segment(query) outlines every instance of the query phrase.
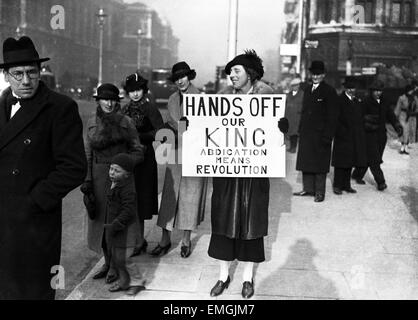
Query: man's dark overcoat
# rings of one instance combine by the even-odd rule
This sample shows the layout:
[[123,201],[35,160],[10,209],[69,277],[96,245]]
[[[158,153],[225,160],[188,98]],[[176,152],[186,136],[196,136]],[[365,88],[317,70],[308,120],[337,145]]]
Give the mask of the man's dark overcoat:
[[62,199],[67,193],[81,184],[85,178],[87,166],[84,151],[82,133],[82,124],[75,101],[65,96],[52,91],[41,82],[34,98],[20,101],[21,107],[8,122],[6,116],[6,102],[11,96],[11,89],[7,89],[0,97],[0,299],[53,299],[55,291],[51,287],[51,280],[55,274],[51,274],[51,268],[60,264],[62,221]]
[[383,161],[382,159],[387,140],[386,122],[389,122],[395,129],[400,126],[400,124],[389,103],[383,96],[379,104],[378,101],[369,95],[363,102],[362,107],[366,135],[367,165],[369,166],[381,164]]
[[296,165],[297,170],[309,173],[325,173],[329,172],[331,153],[331,145],[335,132],[338,120],[339,112],[339,108],[337,100],[338,96],[334,88],[322,81],[316,89],[312,93],[312,85],[308,86],[304,92],[303,104],[299,132],[299,147]]
[[338,97],[338,101],[340,108],[340,113],[336,133],[334,138],[332,158],[332,166],[340,168],[365,167],[367,163],[366,154],[366,147],[365,134],[362,111],[361,106],[361,102],[357,99],[350,100],[344,92]]

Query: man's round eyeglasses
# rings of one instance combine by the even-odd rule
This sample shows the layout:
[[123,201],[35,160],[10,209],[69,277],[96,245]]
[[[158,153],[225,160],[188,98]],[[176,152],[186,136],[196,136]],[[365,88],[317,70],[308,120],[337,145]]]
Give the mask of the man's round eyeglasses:
[[25,72],[29,78],[32,79],[38,79],[40,76],[40,74],[38,70],[30,70],[26,71],[20,71],[8,72],[15,80],[20,81],[23,79]]

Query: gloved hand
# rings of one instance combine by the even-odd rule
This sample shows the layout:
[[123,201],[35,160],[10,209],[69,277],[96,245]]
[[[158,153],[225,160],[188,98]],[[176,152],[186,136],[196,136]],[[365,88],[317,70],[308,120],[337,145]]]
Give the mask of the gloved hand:
[[92,181],[85,181],[80,187],[81,192],[84,194],[92,194],[93,192],[93,186]]
[[289,123],[287,118],[283,117],[279,120],[278,125],[279,129],[282,133],[286,134],[288,131],[289,127]]
[[179,121],[185,121],[186,125],[186,129],[187,129],[189,125],[189,121],[187,117],[184,116],[180,118]]
[[399,138],[400,137],[403,135],[403,127],[400,125],[399,125],[395,128]]

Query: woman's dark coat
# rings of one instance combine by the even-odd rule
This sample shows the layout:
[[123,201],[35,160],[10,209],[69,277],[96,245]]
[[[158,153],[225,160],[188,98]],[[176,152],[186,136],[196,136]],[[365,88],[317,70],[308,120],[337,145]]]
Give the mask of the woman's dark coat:
[[11,96],[11,90],[7,88],[0,98],[0,299],[53,299],[55,293],[50,284],[53,275],[50,268],[60,265],[62,222],[62,200],[66,194],[83,182],[87,168],[83,145],[82,130],[82,122],[79,115],[77,105],[72,99],[52,91],[41,82],[34,98],[20,101],[21,107],[9,122],[6,118],[6,102]]
[[367,165],[369,166],[381,164],[383,161],[382,159],[387,140],[386,122],[389,122],[395,129],[400,126],[399,122],[390,105],[383,97],[380,101],[380,105],[373,97],[369,96],[364,101],[362,107],[366,135]]
[[300,123],[299,138],[299,146],[296,165],[296,170],[311,173],[325,173],[329,172],[331,153],[331,145],[337,125],[339,112],[339,108],[337,100],[337,94],[334,88],[322,81],[313,93],[312,90],[312,85],[308,86],[304,91],[303,105]]
[[359,100],[355,98],[351,101],[344,92],[338,97],[338,102],[340,106],[340,112],[337,129],[334,139],[332,158],[332,166],[340,168],[365,167],[367,163],[366,152],[366,146],[364,126],[361,105]]
[[285,118],[287,118],[289,123],[289,129],[286,135],[291,136],[298,135],[299,126],[300,122],[302,107],[304,92],[302,89],[299,89],[295,95],[292,94],[292,91],[287,94],[286,99]]
[[122,108],[122,112],[133,120],[135,126],[138,132],[141,142],[147,147],[144,156],[144,161],[136,166],[134,172],[138,203],[138,218],[142,220],[148,219],[152,219],[152,216],[158,214],[158,175],[157,166],[153,144],[156,132],[164,126],[162,117],[158,109],[150,102],[148,98],[144,98],[137,102],[132,101]]
[[[260,238],[267,235],[268,227],[268,218],[269,196],[270,185],[268,178],[225,178],[213,177],[213,189],[211,205],[211,217],[212,233],[225,236],[234,239],[248,240]],[[273,89],[261,81],[257,81],[253,88],[252,94],[273,94]],[[233,87],[228,87],[219,93],[225,94],[234,94]]]
[[130,177],[122,181],[112,189],[108,188],[107,195],[106,218],[106,223],[112,225],[112,229],[106,229],[106,240],[110,247],[124,248],[135,247],[139,229],[137,213],[137,195],[133,176]]

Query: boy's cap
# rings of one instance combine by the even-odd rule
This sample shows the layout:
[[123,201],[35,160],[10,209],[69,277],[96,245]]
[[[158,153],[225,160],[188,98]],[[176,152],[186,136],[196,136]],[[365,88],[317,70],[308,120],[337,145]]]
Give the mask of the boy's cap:
[[112,158],[111,163],[112,164],[116,164],[123,168],[125,171],[129,172],[133,172],[135,166],[135,162],[130,155],[129,155],[125,153],[119,153]]

